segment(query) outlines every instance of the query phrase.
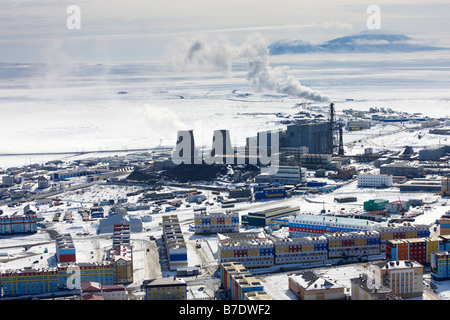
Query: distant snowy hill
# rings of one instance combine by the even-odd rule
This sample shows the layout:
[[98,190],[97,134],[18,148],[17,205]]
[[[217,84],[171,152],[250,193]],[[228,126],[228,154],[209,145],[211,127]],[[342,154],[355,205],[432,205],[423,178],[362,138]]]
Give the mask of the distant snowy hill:
[[349,53],[354,52],[358,53],[369,52],[408,52],[428,50],[432,50],[449,49],[447,48],[421,44],[410,37],[405,35],[381,32],[366,31],[355,35],[351,35],[338,38],[316,45],[300,40],[284,40],[278,41],[269,46],[270,54],[275,55],[293,53],[311,53],[315,52],[342,53]]

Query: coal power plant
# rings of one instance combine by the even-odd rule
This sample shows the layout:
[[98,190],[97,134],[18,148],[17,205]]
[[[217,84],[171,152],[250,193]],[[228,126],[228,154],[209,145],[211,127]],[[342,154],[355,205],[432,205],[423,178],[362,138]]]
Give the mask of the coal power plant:
[[334,103],[330,104],[328,121],[292,123],[284,129],[273,130],[258,132],[256,136],[247,138],[245,147],[232,147],[229,130],[222,129],[214,131],[212,139],[211,149],[201,150],[195,145],[194,130],[178,130],[175,149],[172,154],[172,163],[178,166],[177,172],[189,171],[194,173],[204,169],[203,166],[211,166],[210,170],[217,172],[226,165],[254,165],[260,167],[266,167],[279,164],[279,160],[285,151],[314,155],[343,155],[342,125],[336,123],[334,119]]
[[[329,121],[295,123],[288,125],[286,129],[281,129],[276,132],[279,138],[279,149],[284,149],[297,150],[302,153],[317,154],[344,155],[343,142],[343,125],[335,121],[335,115],[334,104],[331,102],[329,109]],[[258,132],[256,137],[247,138],[247,149],[253,140],[258,148],[265,146],[264,142],[261,144],[261,136],[267,135],[269,137],[274,135],[274,131]],[[271,139],[267,139],[267,147],[271,149]]]

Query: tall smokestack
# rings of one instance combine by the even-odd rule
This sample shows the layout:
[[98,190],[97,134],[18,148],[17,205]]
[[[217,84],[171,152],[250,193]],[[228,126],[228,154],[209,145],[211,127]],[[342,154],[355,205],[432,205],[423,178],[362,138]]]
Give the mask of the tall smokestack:
[[215,130],[214,132],[212,146],[211,156],[216,158],[216,161],[219,161],[218,157],[222,157],[221,162],[222,164],[234,162],[234,150],[231,144],[230,134],[228,130]]
[[200,164],[201,162],[198,152],[195,147],[195,144],[193,130],[179,130],[177,133],[177,140],[175,149],[172,154],[172,161],[176,164]]

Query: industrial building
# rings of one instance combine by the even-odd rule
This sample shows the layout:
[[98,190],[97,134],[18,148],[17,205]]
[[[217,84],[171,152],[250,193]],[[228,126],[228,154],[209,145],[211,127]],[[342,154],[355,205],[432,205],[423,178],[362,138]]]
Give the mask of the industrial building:
[[271,223],[272,223],[274,219],[285,217],[292,215],[299,214],[300,212],[300,207],[291,207],[285,206],[287,207],[276,207],[268,209],[261,211],[249,211],[247,217],[247,221],[248,225],[257,226],[266,226]]
[[253,188],[253,196],[255,200],[264,199],[273,199],[282,198],[287,196],[286,188],[284,187],[270,186],[266,186],[262,185],[264,186],[257,186]]
[[408,163],[398,162],[395,163],[380,165],[380,174],[386,174],[396,176],[404,176],[408,178],[417,178],[424,177],[424,167],[421,165],[412,165]]
[[444,145],[440,146],[431,146],[423,149],[419,151],[419,160],[437,160],[445,155],[445,154],[450,152],[450,145]]
[[438,181],[431,181],[415,180],[411,180],[406,182],[399,185],[398,186],[399,190],[402,192],[423,192],[440,193],[442,189],[441,183]]
[[255,183],[276,183],[284,185],[295,185],[302,184],[306,183],[306,169],[299,166],[277,166],[275,172],[264,172],[260,174],[255,177]]
[[372,199],[374,200],[369,200],[364,202],[363,205],[365,211],[378,211],[385,210],[385,205],[390,202],[388,200],[380,199]]
[[53,180],[57,181],[59,180],[63,180],[76,177],[89,176],[106,173],[108,170],[104,168],[78,168],[76,169],[64,171],[60,171],[53,173]]
[[408,201],[403,201],[399,200],[397,201],[390,202],[385,205],[385,209],[387,213],[403,213],[410,210],[410,202]]
[[331,154],[309,153],[305,153],[307,154],[302,154],[300,157],[300,162],[303,167],[314,169],[321,168],[326,168],[331,163],[332,159],[332,155]]
[[288,125],[286,130],[287,136],[287,147],[293,147],[297,148],[302,147],[308,147],[311,154],[323,154],[330,153],[331,148],[330,133],[330,124],[327,122],[318,122],[316,123],[298,124]]
[[351,131],[356,131],[366,129],[370,129],[371,127],[371,123],[370,121],[358,120],[350,120],[346,122],[346,130]]

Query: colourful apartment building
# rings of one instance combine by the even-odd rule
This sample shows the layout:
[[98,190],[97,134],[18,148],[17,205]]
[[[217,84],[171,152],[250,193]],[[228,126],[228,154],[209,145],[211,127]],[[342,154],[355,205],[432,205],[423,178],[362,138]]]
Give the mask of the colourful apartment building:
[[199,212],[194,212],[194,232],[197,234],[206,234],[222,232],[239,232],[239,212],[235,211],[217,212],[211,212],[201,211]]
[[318,235],[337,232],[369,231],[374,230],[377,225],[377,223],[368,220],[348,218],[343,217],[327,216],[307,214],[299,214],[289,218],[289,237],[301,237],[311,235]]
[[411,223],[406,222],[399,224],[391,223],[386,226],[380,226],[375,229],[380,235],[380,239],[381,251],[386,251],[386,240],[401,239],[421,238],[430,236],[430,232],[428,226],[426,225],[411,224]]
[[125,284],[133,282],[133,265],[132,250],[131,246],[128,246],[119,244],[111,249],[109,252],[109,257],[108,259],[112,262],[114,271],[114,284]]
[[431,269],[431,276],[436,280],[449,280],[450,278],[450,252],[448,251],[437,251],[431,253],[431,259],[430,263]]
[[328,259],[339,258],[362,257],[380,254],[380,239],[378,231],[358,231],[356,232],[351,232],[341,233],[343,232],[329,233],[325,234],[325,236],[328,240]]
[[450,177],[445,177],[441,178],[441,196],[449,196],[450,194]]
[[27,215],[18,215],[14,214],[10,216],[0,216],[0,234],[6,235],[10,234],[33,233],[37,233],[37,216],[33,214]]
[[264,290],[263,284],[251,274],[231,274],[232,284],[230,290],[231,296],[230,294],[232,300],[245,300],[245,293],[265,291]]
[[112,248],[107,252],[108,260],[112,262],[115,274],[114,277],[114,284],[125,284],[133,282],[133,252],[132,247],[130,241],[130,224],[115,224],[113,231],[113,241]]
[[229,262],[224,262],[226,263],[221,263],[219,268],[221,283],[222,287],[226,290],[230,290],[232,285],[232,280],[231,276],[235,274],[250,274],[250,272],[241,263]]
[[34,294],[51,293],[66,289],[75,289],[85,282],[93,281],[98,282],[103,285],[110,285],[114,284],[114,272],[112,263],[108,262],[100,263],[83,263],[59,264],[56,268],[44,269],[35,269],[28,267],[17,270],[7,270],[1,274],[3,290],[3,296],[12,296]]
[[429,238],[431,237],[423,237],[425,238],[401,239],[386,240],[386,256],[389,260],[393,261],[408,260],[413,260],[418,262],[422,264],[429,264],[431,261],[431,253],[442,250],[443,246],[443,239],[439,237]]
[[328,242],[326,236],[320,235],[322,236],[312,236],[297,238],[291,238],[275,239],[273,240],[275,256],[274,261],[275,264],[284,264],[308,262],[309,263],[313,262],[324,261],[328,259]]
[[440,217],[439,222],[440,231],[440,235],[450,235],[450,214],[446,214]]
[[243,264],[231,262],[220,263],[219,269],[221,282],[221,286],[227,291],[231,300],[270,300],[272,299],[265,291],[261,282],[254,277]]
[[243,233],[228,233],[224,234],[220,233],[218,235],[218,259],[219,263],[232,262],[237,262],[242,263],[246,268],[267,267],[274,265],[274,249],[272,241],[268,239],[264,232],[257,232],[255,233],[249,232]]
[[183,279],[179,278],[162,278],[154,280],[150,281],[145,281],[144,285],[145,295],[146,300],[187,300],[187,284]]
[[76,251],[71,235],[67,233],[62,235],[57,233],[56,237],[56,256],[58,263],[65,263],[76,262]]
[[188,262],[187,249],[178,219],[178,215],[169,215],[167,216],[162,216],[163,220],[162,224],[163,230],[163,237],[168,258],[169,262],[169,269],[177,271],[177,268],[183,268],[188,266]]
[[33,295],[56,292],[59,290],[59,285],[60,281],[58,272],[56,268],[45,270],[40,270],[29,267],[24,267],[26,268],[15,270],[7,270],[1,274],[1,281],[3,289],[3,296]]

